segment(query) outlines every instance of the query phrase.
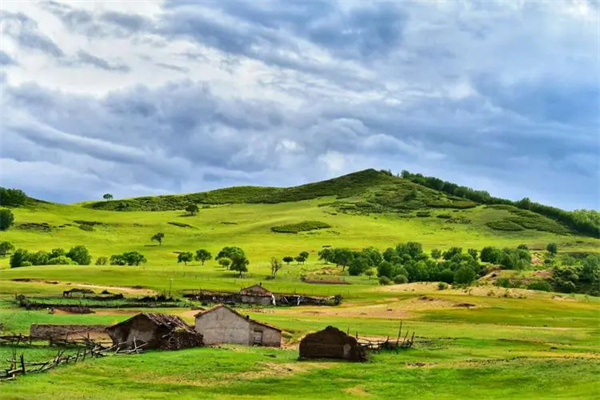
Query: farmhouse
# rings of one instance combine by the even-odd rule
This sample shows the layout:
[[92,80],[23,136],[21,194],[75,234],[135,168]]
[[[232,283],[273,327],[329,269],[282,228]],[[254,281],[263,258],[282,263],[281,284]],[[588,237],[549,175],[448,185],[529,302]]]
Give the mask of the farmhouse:
[[275,305],[275,298],[274,294],[262,286],[262,282],[257,285],[255,285],[242,289],[239,293],[241,302],[244,303],[250,304],[271,305]]
[[108,333],[113,342],[113,345],[118,346],[122,349],[127,348],[133,348],[137,346],[144,345],[144,349],[163,349],[174,350],[184,348],[199,346],[203,345],[202,336],[180,318],[176,316],[162,314],[146,313],[141,313],[125,321],[107,328]]
[[208,345],[227,343],[249,345],[280,347],[281,343],[281,330],[272,326],[251,319],[247,316],[243,316],[234,310],[224,305],[220,305],[198,313],[195,317],[195,330],[203,336],[204,343]]
[[299,350],[301,359],[312,358],[323,358],[344,359],[350,361],[366,361],[368,357],[367,352],[358,342],[356,338],[352,337],[332,326],[329,326],[321,331],[307,335],[301,340]]

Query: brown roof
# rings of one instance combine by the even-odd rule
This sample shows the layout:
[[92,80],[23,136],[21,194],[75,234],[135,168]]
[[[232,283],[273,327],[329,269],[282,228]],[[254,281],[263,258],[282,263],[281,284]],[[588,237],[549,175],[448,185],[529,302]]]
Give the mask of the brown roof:
[[247,294],[249,293],[255,295],[271,296],[272,294],[269,290],[263,287],[262,285],[256,284],[240,290],[241,295],[242,294]]
[[241,318],[248,320],[259,325],[267,327],[278,331],[281,332],[282,330],[276,327],[269,324],[251,319],[247,316],[245,316],[241,314],[235,310],[223,304],[219,304],[219,305],[213,307],[206,310],[200,311],[199,313],[195,314],[195,318],[214,311],[220,308],[225,308],[227,309]]
[[112,329],[116,327],[127,323],[136,318],[138,318],[141,316],[145,317],[158,326],[165,327],[170,329],[181,328],[190,331],[194,331],[194,329],[182,320],[180,317],[171,315],[155,313],[140,313],[126,320],[112,326],[107,329]]

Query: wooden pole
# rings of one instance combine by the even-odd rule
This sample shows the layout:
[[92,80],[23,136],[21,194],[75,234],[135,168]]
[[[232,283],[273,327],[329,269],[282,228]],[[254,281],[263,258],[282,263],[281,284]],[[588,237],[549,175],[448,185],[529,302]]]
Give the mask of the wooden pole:
[[24,354],[21,354],[20,358],[22,371],[23,375],[25,375],[26,371],[25,367]]

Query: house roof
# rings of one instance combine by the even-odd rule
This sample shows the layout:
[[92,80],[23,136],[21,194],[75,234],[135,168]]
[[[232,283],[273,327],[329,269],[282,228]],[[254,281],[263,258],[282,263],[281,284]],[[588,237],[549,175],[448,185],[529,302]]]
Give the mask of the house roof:
[[241,295],[242,294],[246,294],[250,293],[255,295],[259,293],[262,295],[271,296],[272,294],[269,290],[265,288],[260,284],[256,284],[240,290]]
[[218,305],[213,307],[206,310],[201,311],[195,315],[196,319],[201,316],[212,312],[216,310],[221,308],[225,308],[231,312],[244,319],[259,325],[276,330],[280,332],[283,330],[269,324],[251,319],[247,316],[241,314],[235,310],[223,304]]
[[165,327],[170,329],[181,328],[189,331],[193,331],[193,328],[183,321],[180,317],[171,315],[155,313],[140,313],[126,320],[112,326],[107,329],[112,329],[130,322],[136,318],[145,317],[156,325],[160,327]]

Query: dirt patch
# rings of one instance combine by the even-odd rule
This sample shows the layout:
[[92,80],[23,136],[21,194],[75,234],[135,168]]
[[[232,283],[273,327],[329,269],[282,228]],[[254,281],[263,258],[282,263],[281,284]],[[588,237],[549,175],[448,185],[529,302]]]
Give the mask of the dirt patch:
[[308,362],[284,363],[263,362],[258,364],[264,367],[264,369],[257,371],[249,371],[235,374],[236,378],[245,380],[256,379],[266,377],[276,377],[287,376],[310,371],[316,369],[321,369],[334,367],[335,363],[320,362],[316,363]]
[[344,393],[345,392],[349,394],[354,395],[361,397],[368,397],[373,396],[365,390],[363,386],[358,385],[358,386],[351,387],[344,389]]
[[156,295],[159,293],[151,289],[138,286],[130,287],[114,286],[102,285],[98,285],[83,283],[74,282],[58,281],[52,281],[40,279],[26,278],[15,278],[10,281],[20,282],[24,282],[39,283],[56,285],[60,284],[68,286],[80,287],[85,288],[92,288],[118,291],[126,293],[141,295]]

